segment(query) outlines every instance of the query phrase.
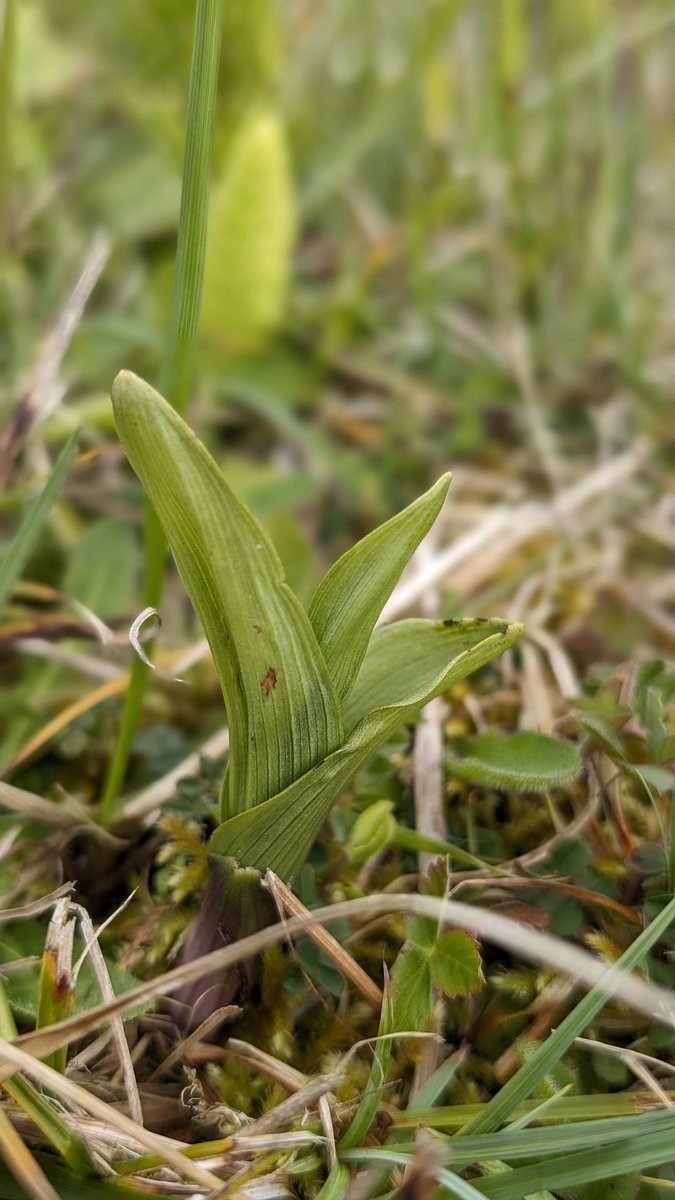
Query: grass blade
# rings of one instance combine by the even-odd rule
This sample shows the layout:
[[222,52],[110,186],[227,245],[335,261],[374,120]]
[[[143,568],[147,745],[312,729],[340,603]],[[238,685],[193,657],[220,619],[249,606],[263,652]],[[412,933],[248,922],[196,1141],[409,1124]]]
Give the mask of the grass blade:
[[[75,921],[70,900],[65,897],[56,903],[49,925],[41,965],[37,1000],[36,1029],[45,1028],[69,1016],[73,1012],[75,993],[72,966],[72,955]],[[68,1048],[64,1047],[45,1058],[47,1064],[63,1074],[65,1070]]]
[[649,1133],[642,1133],[612,1146],[611,1155],[598,1154],[598,1147],[553,1159],[545,1163],[536,1163],[514,1169],[508,1173],[475,1181],[475,1185],[480,1194],[500,1200],[520,1200],[538,1188],[553,1188],[557,1191],[571,1189],[594,1181],[613,1178],[673,1161],[673,1138],[675,1123],[671,1120],[665,1129]]
[[607,973],[602,983],[594,987],[520,1069],[500,1090],[483,1111],[468,1122],[461,1131],[462,1135],[490,1132],[504,1123],[513,1113],[519,1103],[527,1098],[541,1080],[568,1050],[574,1040],[605,1005],[621,979],[641,963],[651,948],[669,928],[675,918],[675,899],[673,899],[638,937]]
[[[93,1165],[84,1143],[68,1126],[47,1099],[40,1094],[31,1082],[21,1075],[17,1074],[3,1081],[2,1086],[7,1093],[35,1124],[68,1166],[80,1177],[93,1173]],[[11,1040],[17,1036],[17,1030],[4,988],[0,981],[0,1036]]]
[[[211,162],[220,56],[222,17],[222,0],[197,0],[194,24],[194,40],[188,102],[183,175],[176,258],[167,344],[160,383],[171,404],[179,413],[184,411],[187,394],[190,359],[199,319],[203,281],[208,217]],[[132,739],[140,718],[149,667],[139,658],[134,658],[118,740],[105,784],[101,805],[101,821],[110,821],[125,773]],[[144,532],[145,572],[143,595],[144,607],[158,607],[161,599],[166,559],[166,543],[162,527],[150,505],[146,503]]]
[[[488,1159],[498,1159],[511,1162],[521,1159],[543,1159],[575,1153],[588,1149],[612,1146],[629,1138],[639,1138],[669,1130],[672,1138],[675,1127],[675,1114],[669,1109],[627,1117],[617,1117],[579,1122],[575,1124],[520,1130],[510,1128],[488,1134],[448,1139],[448,1161],[458,1170]],[[400,1149],[405,1148],[392,1141],[391,1148]]]
[[32,1155],[2,1109],[0,1109],[0,1148],[7,1164],[17,1182],[24,1190],[23,1194],[31,1200],[59,1200],[58,1195],[42,1172]]
[[338,1161],[332,1169],[328,1177],[319,1192],[317,1193],[316,1200],[343,1200],[347,1193],[351,1180],[351,1174],[348,1168]]
[[51,472],[43,490],[26,515],[7,552],[0,566],[0,606],[4,604],[9,596],[38,539],[56,497],[64,484],[69,469],[78,448],[79,430],[72,434],[64,446]]
[[[403,1152],[387,1148],[361,1148],[345,1150],[344,1155],[345,1162],[366,1163],[370,1165],[375,1164],[389,1164],[393,1166],[411,1167],[415,1160],[414,1155],[409,1152]],[[438,1169],[438,1181],[451,1196],[456,1197],[460,1200],[480,1200],[483,1193],[477,1190],[474,1184],[481,1181],[468,1182],[453,1172],[443,1168]]]
[[392,1051],[392,1034],[394,1026],[394,1016],[392,992],[390,982],[386,980],[378,1033],[378,1041],[375,1047],[373,1063],[367,1085],[351,1124],[340,1140],[338,1151],[358,1145],[367,1136],[380,1108],[382,1089],[386,1083]]

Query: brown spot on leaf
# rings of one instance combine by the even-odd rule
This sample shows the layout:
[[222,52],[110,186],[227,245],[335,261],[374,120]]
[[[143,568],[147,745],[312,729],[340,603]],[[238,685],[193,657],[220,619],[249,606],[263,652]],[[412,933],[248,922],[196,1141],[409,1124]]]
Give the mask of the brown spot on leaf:
[[[464,620],[460,619],[447,618],[442,620],[442,625],[448,628],[467,623]],[[490,618],[482,617],[472,618],[472,622],[476,624],[485,624],[489,623]]]
[[276,669],[272,666],[270,666],[261,681],[260,686],[264,697],[267,698],[276,687],[278,678]]
[[261,626],[255,623],[253,624],[253,628],[257,634],[263,634],[263,630]]

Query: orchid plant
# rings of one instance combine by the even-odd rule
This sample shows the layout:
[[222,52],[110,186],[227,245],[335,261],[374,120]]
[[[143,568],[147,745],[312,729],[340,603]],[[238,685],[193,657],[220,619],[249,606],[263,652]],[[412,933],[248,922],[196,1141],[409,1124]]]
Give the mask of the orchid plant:
[[330,568],[306,611],[284,580],[280,560],[262,526],[232,491],[216,463],[188,426],[152,387],[127,371],[116,378],[112,394],[118,434],[164,529],[185,586],[208,638],[223,692],[230,732],[229,760],[220,795],[220,822],[211,839],[210,851],[262,872],[270,869],[288,881],[300,869],[323,822],[357,770],[399,726],[412,720],[424,704],[513,645],[523,631],[521,625],[499,618],[439,621],[411,618],[376,628],[377,620],[406,563],[440,512],[451,480],[447,474],[413,504],[357,543]]
[[[184,962],[253,932],[274,918],[270,897],[258,884],[267,870],[290,881],[302,865],[322,824],[358,769],[397,728],[413,719],[426,702],[515,644],[523,626],[502,619],[402,620],[376,629],[378,618],[402,571],[441,510],[451,480],[447,474],[413,504],[360,541],[336,562],[318,587],[307,611],[284,581],[281,563],[271,542],[251,511],[236,497],[212,457],[173,408],[145,382],[125,371],[113,383],[113,405],[120,439],[165,532],[184,583],[208,638],[225,700],[230,736],[229,758],[220,794],[220,821],[210,840],[208,886],[182,952]],[[181,1019],[193,1028],[214,1010],[242,998],[255,982],[256,965],[249,963],[237,973],[206,980],[180,994]]]

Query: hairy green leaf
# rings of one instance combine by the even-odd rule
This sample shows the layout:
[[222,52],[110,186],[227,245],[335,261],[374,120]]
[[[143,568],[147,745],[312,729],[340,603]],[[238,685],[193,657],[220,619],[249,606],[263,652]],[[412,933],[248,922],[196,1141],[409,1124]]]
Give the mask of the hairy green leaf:
[[342,739],[341,716],[330,678],[307,615],[284,581],[278,556],[260,525],[230,489],[218,467],[190,429],[158,393],[131,373],[121,372],[113,387],[113,402],[119,437],[163,526],[182,577],[209,640],[226,702],[231,738],[229,767],[223,801],[223,816],[230,816],[270,800],[338,747]]
[[[512,646],[522,633],[522,626],[497,619],[490,621],[437,623],[420,620],[404,621],[375,633],[374,659],[379,669],[387,659],[380,647],[390,648],[391,675],[383,679],[378,671],[373,674],[380,684],[365,689],[372,702],[383,704],[366,713],[351,730],[345,744],[285,790],[252,811],[241,813],[221,825],[210,838],[212,851],[235,858],[241,865],[272,870],[285,879],[292,877],[304,859],[314,839],[337,799],[360,766],[399,726],[413,719],[423,704]],[[405,635],[412,656],[423,644],[425,653],[414,664],[415,670],[408,670],[404,661]]]
[[362,665],[375,624],[404,567],[440,512],[452,478],[447,473],[427,492],[407,508],[357,543],[338,560],[320,583],[309,608],[309,616],[341,701],[349,695]]
[[446,756],[446,763],[452,773],[470,782],[528,791],[561,785],[575,778],[581,769],[582,764],[576,747],[569,742],[535,732],[523,732],[510,735],[491,733],[472,738],[463,739],[455,748],[455,753]]

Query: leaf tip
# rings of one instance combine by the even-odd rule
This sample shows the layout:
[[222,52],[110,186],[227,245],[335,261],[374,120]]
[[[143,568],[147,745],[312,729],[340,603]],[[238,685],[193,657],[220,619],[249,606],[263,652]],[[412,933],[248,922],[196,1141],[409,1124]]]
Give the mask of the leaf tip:
[[145,381],[131,371],[124,369],[118,373],[113,382],[111,390],[111,395],[114,411],[117,416],[124,409],[128,409],[130,405],[147,397],[154,391]]
[[122,369],[118,373],[115,378],[112,385],[112,393],[113,399],[119,398],[129,387],[135,383],[139,382],[138,377],[132,372],[126,369]]

